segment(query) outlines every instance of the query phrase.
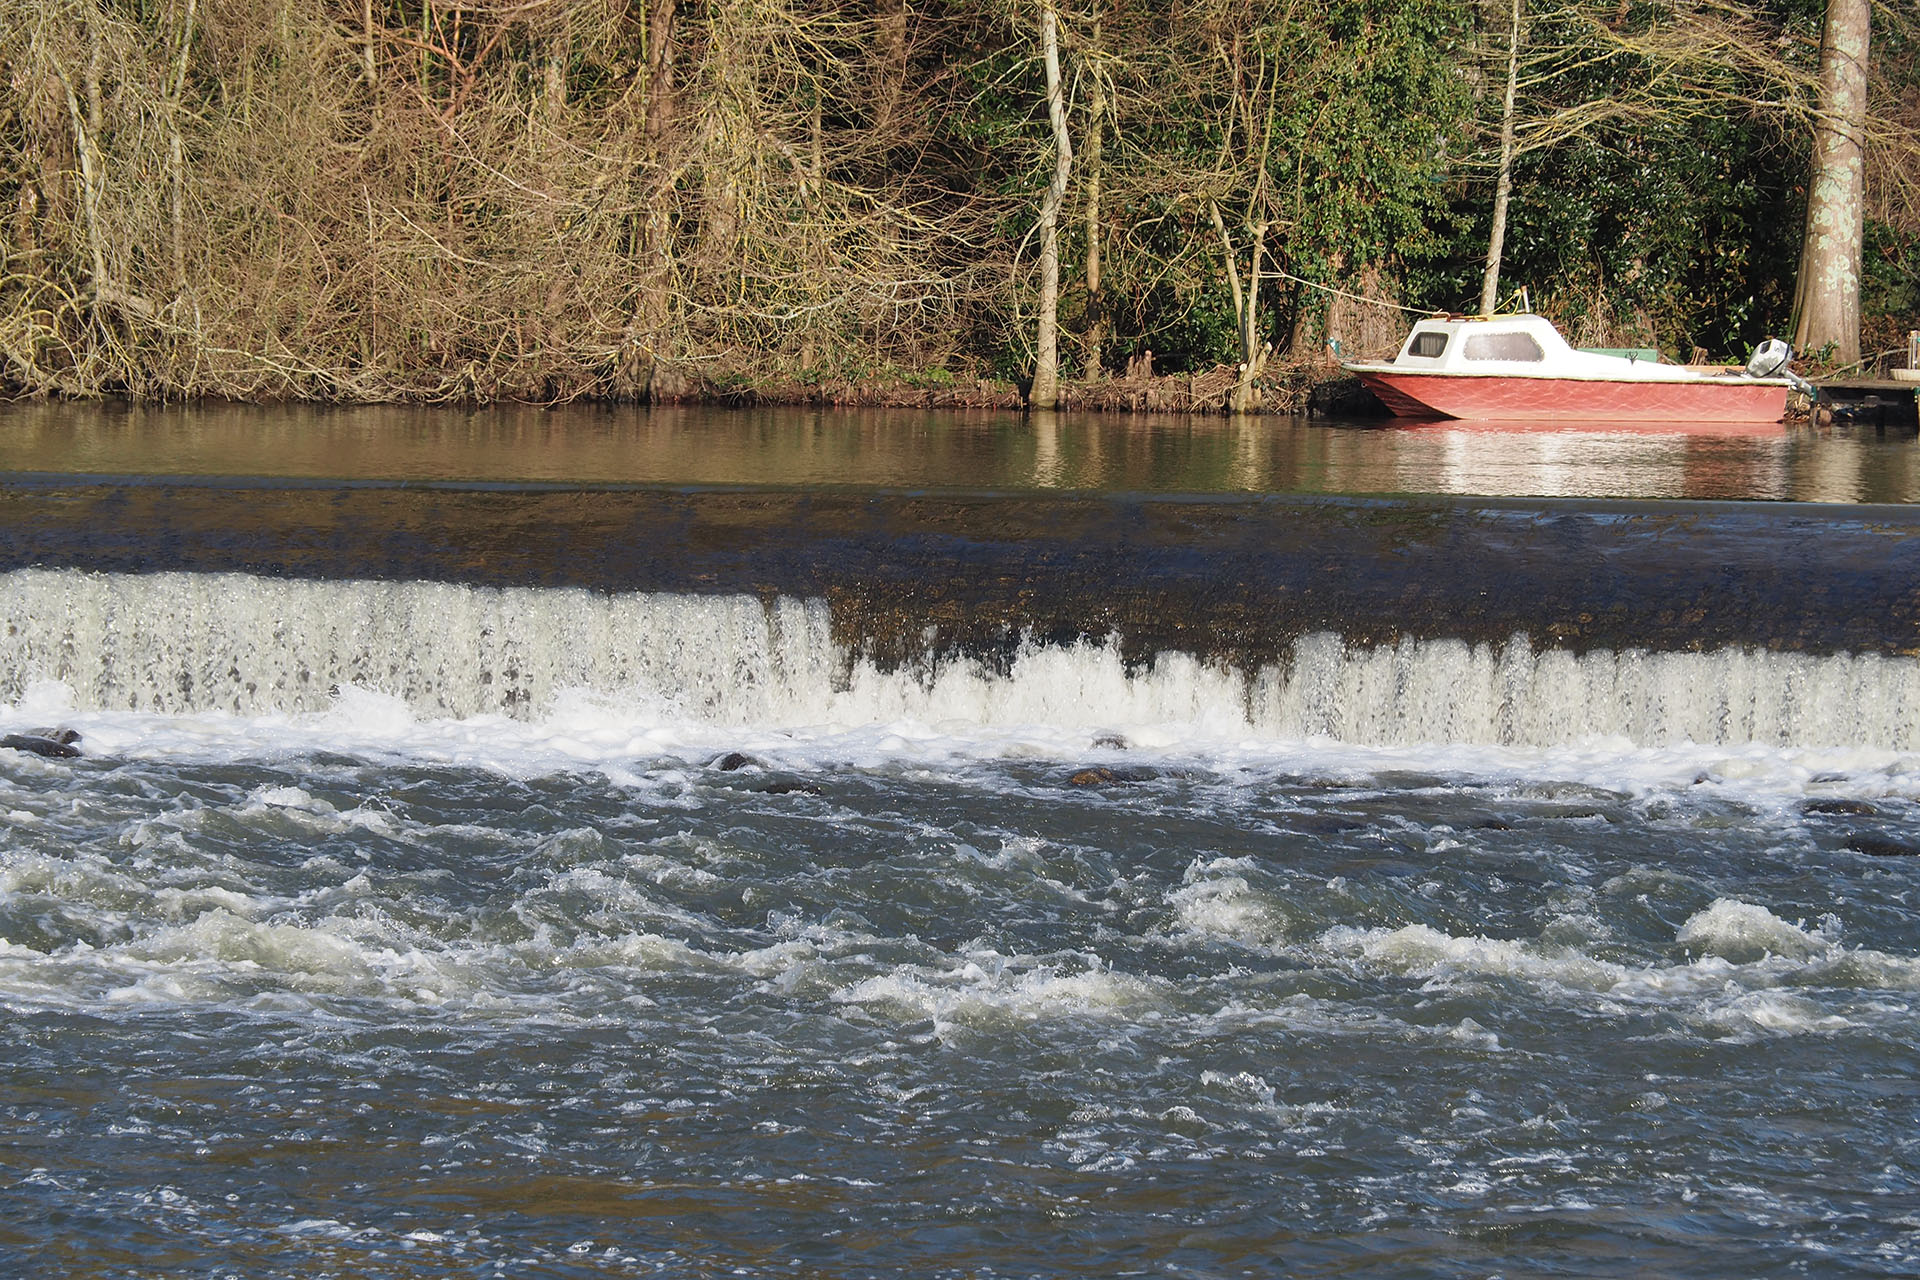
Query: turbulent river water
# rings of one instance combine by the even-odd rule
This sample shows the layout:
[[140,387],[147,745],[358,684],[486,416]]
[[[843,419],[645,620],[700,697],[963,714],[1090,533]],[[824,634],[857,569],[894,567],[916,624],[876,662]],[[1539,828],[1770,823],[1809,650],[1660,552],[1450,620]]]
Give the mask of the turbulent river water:
[[41,407],[0,411],[0,810],[0,1275],[112,1277],[1908,1276],[1920,1270],[1920,522],[1913,439],[1826,433],[1482,433],[1364,427],[761,415],[143,414]]

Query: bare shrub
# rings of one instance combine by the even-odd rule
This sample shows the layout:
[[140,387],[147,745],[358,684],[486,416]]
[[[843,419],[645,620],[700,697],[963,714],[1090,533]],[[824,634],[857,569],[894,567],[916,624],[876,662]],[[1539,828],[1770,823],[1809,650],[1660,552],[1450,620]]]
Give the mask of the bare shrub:
[[147,395],[436,400],[660,393],[712,366],[766,368],[953,358],[955,336],[1001,272],[955,245],[974,216],[966,201],[867,157],[883,142],[870,126],[883,109],[897,138],[913,120],[898,74],[879,105],[867,70],[877,48],[905,57],[901,17],[762,1],[677,13],[663,63],[649,6],[582,0],[438,6],[267,6],[245,0],[172,0],[134,20],[99,0],[0,0],[0,68],[10,97],[0,128],[6,264],[0,276],[0,377],[22,389]]

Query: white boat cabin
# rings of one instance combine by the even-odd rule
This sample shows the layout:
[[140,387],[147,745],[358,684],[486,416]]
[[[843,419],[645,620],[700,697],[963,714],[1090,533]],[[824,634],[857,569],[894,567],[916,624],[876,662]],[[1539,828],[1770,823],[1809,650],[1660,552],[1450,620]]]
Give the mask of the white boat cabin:
[[1533,313],[1490,317],[1438,316],[1416,322],[1400,351],[1386,363],[1398,371],[1474,375],[1602,379],[1694,379],[1703,371],[1662,364],[1652,352],[1609,353],[1572,349],[1549,320]]

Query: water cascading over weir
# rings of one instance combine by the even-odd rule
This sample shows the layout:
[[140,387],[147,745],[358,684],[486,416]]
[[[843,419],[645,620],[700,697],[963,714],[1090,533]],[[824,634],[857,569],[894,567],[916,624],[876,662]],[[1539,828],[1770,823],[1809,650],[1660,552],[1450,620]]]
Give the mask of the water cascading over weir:
[[1920,747],[1920,516],[1903,508],[1737,503],[895,492],[833,489],[605,488],[92,479],[22,476],[0,486],[0,701],[17,702],[37,681],[61,681],[79,709],[264,712],[317,710],[347,684],[384,690],[426,715],[535,714],[561,689],[629,698],[721,723],[810,724],[899,719],[1088,725],[1202,721],[1258,736],[1544,745],[1593,739]]

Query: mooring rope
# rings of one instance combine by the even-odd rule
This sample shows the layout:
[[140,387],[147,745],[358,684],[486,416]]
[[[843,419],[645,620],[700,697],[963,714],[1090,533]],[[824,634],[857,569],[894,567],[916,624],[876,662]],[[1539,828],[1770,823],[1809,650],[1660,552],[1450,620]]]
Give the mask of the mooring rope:
[[1283,270],[1273,270],[1271,274],[1298,284],[1358,302],[1411,314],[1424,316],[1436,314],[1434,308],[1417,308],[1381,299],[1371,298],[1297,276]]

